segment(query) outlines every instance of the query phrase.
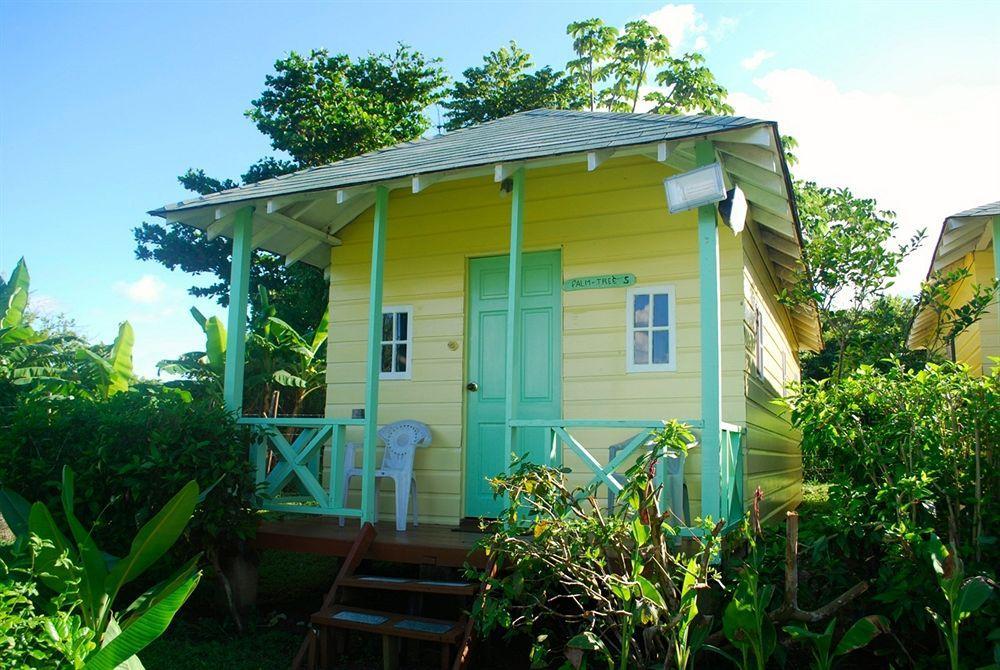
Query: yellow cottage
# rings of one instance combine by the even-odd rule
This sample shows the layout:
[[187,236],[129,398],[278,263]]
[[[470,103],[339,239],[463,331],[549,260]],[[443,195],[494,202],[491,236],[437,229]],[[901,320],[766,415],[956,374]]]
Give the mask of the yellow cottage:
[[[263,428],[281,462],[268,473],[261,445],[255,456],[271,509],[364,519],[393,518],[392,484],[377,489],[378,427],[397,420],[420,420],[432,431],[428,447],[417,449],[413,466],[421,522],[454,526],[465,518],[495,515],[499,504],[490,494],[487,478],[507,468],[513,452],[569,468],[575,483],[599,482],[612,489],[648,433],[667,419],[685,419],[699,439],[688,457],[684,476],[691,516],[738,519],[756,486],[763,489],[768,514],[795,507],[801,496],[800,440],[772,401],[799,375],[799,351],[821,347],[818,316],[809,306],[791,312],[774,299],[800,265],[802,240],[776,124],[745,118],[537,110],[161,208],[152,214],[233,239],[234,253],[226,383],[226,402],[237,413],[242,405],[242,347],[250,250],[256,247],[328,270],[331,324],[326,416],[322,418],[241,418]],[[345,444],[359,444],[360,485],[342,501]]]
[[[951,308],[959,308],[971,298],[974,285],[987,286],[1000,277],[1000,246],[997,242],[1000,237],[1000,201],[951,215],[943,223],[927,277],[929,281],[936,273],[965,268],[969,270],[969,277],[950,289]],[[969,365],[973,373],[980,374],[990,371],[997,363],[994,359],[1000,358],[1000,310],[995,300],[980,320],[958,336],[951,351],[942,352],[953,360]],[[916,316],[910,330],[907,344],[912,349],[938,349],[944,345],[936,341],[937,321],[934,311],[924,308]]]

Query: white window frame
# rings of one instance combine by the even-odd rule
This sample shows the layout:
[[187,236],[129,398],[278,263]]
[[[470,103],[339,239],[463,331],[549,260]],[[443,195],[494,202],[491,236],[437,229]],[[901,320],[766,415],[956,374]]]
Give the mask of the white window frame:
[[[379,357],[380,371],[379,380],[412,380],[413,356],[413,335],[414,325],[412,305],[404,305],[400,306],[382,306],[382,319],[387,314],[407,314],[407,336],[405,340],[396,339],[396,316],[393,317],[393,340],[381,340],[381,322],[379,327],[380,336]],[[381,355],[382,347],[387,344],[392,344],[394,349],[398,344],[405,344],[407,351],[407,365],[405,371],[399,371],[385,372],[381,371]],[[395,356],[393,356],[393,365],[395,365]]]
[[[658,285],[634,286],[627,289],[625,316],[626,320],[626,373],[669,372],[676,371],[676,346],[677,338],[675,292],[675,287],[671,284],[662,284]],[[646,331],[651,333],[655,330],[666,330],[668,334],[668,363],[656,363],[638,364],[634,362],[634,332],[639,331]],[[653,303],[652,296],[656,294],[666,294],[668,301],[668,321],[666,327],[652,327],[652,313],[649,327],[635,327],[634,322],[634,299],[636,295],[649,295],[651,311]],[[650,337],[649,349],[652,349],[652,337]]]

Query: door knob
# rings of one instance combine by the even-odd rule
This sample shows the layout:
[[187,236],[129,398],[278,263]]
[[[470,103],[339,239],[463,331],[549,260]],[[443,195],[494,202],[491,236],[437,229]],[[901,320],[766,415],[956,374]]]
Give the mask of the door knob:
[[472,381],[468,383],[467,382],[466,389],[471,392],[476,392],[479,390],[479,386],[477,382],[473,381]]

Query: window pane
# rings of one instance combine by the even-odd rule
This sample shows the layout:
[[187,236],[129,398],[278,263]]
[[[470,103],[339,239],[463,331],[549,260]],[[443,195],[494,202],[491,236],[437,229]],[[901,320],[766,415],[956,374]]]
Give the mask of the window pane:
[[382,345],[381,356],[381,372],[392,372],[392,344]]
[[652,362],[655,364],[664,364],[669,363],[669,331],[653,331],[652,336]]
[[382,337],[382,341],[392,341],[393,327],[393,313],[383,313]]
[[408,364],[407,353],[407,344],[400,344],[396,346],[395,371],[400,372],[406,372]]
[[649,364],[649,333],[646,331],[635,331],[633,335],[634,339],[633,346],[633,363],[637,365],[645,365]]
[[653,297],[653,326],[668,326],[669,313],[668,294],[655,294]]
[[650,308],[648,293],[641,295],[635,295],[633,307],[634,315],[634,327],[648,327],[650,316],[649,312]]
[[408,313],[404,312],[401,312],[396,315],[396,339],[400,341],[407,341],[408,321]]

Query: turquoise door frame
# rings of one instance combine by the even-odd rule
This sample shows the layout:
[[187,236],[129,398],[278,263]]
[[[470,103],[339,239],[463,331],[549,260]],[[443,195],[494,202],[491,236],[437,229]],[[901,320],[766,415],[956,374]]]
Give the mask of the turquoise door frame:
[[[518,427],[516,447],[508,447],[510,426],[506,418],[511,405],[517,408],[519,419],[552,419],[561,417],[562,373],[561,254],[558,250],[523,254],[520,264],[520,276],[515,283],[510,281],[508,255],[471,259],[469,265],[466,329],[467,335],[467,382],[476,389],[467,388],[465,415],[465,516],[496,516],[502,509],[502,501],[494,501],[487,479],[508,470],[512,453],[523,454],[534,462],[545,463],[549,432],[543,427]],[[518,286],[516,331],[510,336],[508,309],[510,285]],[[515,339],[513,365],[508,365],[508,336]],[[509,379],[514,379],[515,396],[512,404],[507,388]]]

